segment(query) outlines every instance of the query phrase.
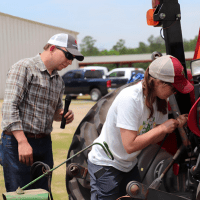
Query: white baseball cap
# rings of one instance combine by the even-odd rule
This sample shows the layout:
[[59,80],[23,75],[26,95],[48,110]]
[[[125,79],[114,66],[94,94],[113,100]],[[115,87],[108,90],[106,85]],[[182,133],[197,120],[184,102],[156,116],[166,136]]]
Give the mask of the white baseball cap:
[[82,61],[83,61],[84,57],[78,50],[78,47],[76,39],[72,36],[68,34],[62,33],[58,34],[57,34],[51,37],[47,43],[50,44],[61,47],[65,47],[67,51],[68,51],[73,55],[74,55],[77,60]]
[[165,55],[167,56],[162,56],[156,59],[150,64],[149,69],[149,74],[153,77],[162,81],[171,83],[178,91],[184,94],[189,93],[194,89],[194,86],[185,78],[184,73],[184,69],[182,65],[178,59],[170,55]]

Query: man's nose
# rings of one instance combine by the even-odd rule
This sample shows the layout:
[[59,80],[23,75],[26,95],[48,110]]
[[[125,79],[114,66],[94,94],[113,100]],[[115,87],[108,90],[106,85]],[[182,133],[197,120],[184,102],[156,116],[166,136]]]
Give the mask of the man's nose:
[[72,64],[72,60],[69,60],[69,65],[71,65]]

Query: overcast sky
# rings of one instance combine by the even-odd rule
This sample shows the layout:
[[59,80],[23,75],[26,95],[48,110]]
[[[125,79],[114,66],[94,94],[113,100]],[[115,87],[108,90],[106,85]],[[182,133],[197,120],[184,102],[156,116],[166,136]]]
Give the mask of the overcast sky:
[[[100,49],[111,49],[113,45],[115,45],[119,39],[124,39],[127,47],[133,48],[138,47],[139,41],[148,44],[147,40],[152,33],[156,38],[160,33],[160,28],[148,26],[146,22],[146,11],[151,8],[151,0],[72,0],[27,0],[1,0],[0,8],[0,12],[27,19],[51,25],[60,27],[79,32],[78,39],[78,43],[80,44],[83,38],[88,35],[93,37],[97,41],[94,45]],[[181,23],[183,38],[188,40],[193,38],[198,35],[200,24],[200,0],[179,0],[181,8]]]

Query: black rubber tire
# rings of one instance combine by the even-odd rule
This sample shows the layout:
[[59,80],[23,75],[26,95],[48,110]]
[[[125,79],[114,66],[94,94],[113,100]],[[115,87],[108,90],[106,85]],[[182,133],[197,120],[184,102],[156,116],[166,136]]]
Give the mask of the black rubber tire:
[[167,152],[159,152],[154,161],[149,169],[149,170],[144,180],[144,183],[145,181],[147,185],[150,185],[154,180],[160,176],[163,170],[163,165],[165,160],[169,159],[170,157]]
[[98,101],[101,97],[102,95],[100,90],[96,88],[95,88],[91,90],[90,94],[92,101]]
[[[162,161],[169,159],[169,158],[173,156],[161,148],[159,152],[160,153],[158,153],[148,171],[143,181],[143,183],[147,185],[148,186],[160,175],[163,169],[163,165]],[[143,178],[144,174],[144,173],[152,160],[155,154],[159,148],[159,145],[150,145],[142,151],[138,157],[138,168],[140,172],[141,178]],[[154,171],[157,170],[158,170],[158,172]]]

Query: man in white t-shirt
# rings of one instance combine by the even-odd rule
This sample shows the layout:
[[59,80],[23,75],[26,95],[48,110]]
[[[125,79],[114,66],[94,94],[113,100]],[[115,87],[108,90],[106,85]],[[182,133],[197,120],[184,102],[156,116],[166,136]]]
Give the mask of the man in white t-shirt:
[[128,182],[134,180],[140,181],[139,172],[137,166],[137,157],[141,150],[151,144],[156,144],[164,138],[166,134],[174,131],[178,126],[181,127],[187,122],[187,115],[181,115],[177,120],[173,119],[168,120],[167,105],[167,98],[173,94],[177,90],[182,93],[190,93],[195,88],[185,79],[182,65],[177,59],[169,55],[155,59],[146,71],[144,80],[135,85],[129,87],[122,90],[113,102],[107,114],[106,120],[104,124],[100,135],[94,142],[107,143],[114,157],[114,160],[109,159],[105,153],[99,145],[93,146],[91,151],[88,156],[88,168],[91,179],[91,200],[108,200],[115,200],[126,193],[125,189]]

